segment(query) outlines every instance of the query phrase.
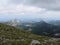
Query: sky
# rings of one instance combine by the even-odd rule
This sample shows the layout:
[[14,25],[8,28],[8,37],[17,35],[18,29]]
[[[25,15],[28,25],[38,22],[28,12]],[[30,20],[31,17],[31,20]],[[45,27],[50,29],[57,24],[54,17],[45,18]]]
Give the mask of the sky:
[[0,0],[0,21],[4,21],[14,19],[19,19],[26,20],[33,19],[37,19],[50,20],[60,20],[60,0]]

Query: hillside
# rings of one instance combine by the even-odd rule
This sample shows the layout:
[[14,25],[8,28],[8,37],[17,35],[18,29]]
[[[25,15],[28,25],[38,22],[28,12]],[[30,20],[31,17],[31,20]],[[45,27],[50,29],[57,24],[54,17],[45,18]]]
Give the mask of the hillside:
[[10,26],[3,24],[0,23],[0,45],[30,45],[32,42],[33,41],[35,40],[36,43],[36,40],[40,42],[40,44],[38,45],[43,45],[41,44],[46,45],[50,45],[52,44],[57,45],[55,44],[60,45],[60,40],[59,42],[60,39],[53,38],[49,37],[36,35],[31,33],[32,32],[26,31],[24,31],[20,29]]
[[58,24],[57,26],[52,24],[47,23],[43,21],[42,22],[38,22],[33,25],[35,25],[32,30],[33,33],[40,35],[49,36],[53,37],[60,38],[60,26]]

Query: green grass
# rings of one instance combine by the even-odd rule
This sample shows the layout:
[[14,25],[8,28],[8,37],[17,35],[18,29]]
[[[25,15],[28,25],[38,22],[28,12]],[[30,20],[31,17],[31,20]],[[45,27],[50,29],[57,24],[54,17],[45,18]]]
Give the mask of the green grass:
[[[3,24],[0,23],[0,45],[30,45],[31,41],[33,40],[37,40],[41,42],[41,44],[40,45],[44,44],[45,45],[50,44],[52,43],[47,41],[45,44],[44,43],[43,44],[44,40],[48,40],[52,37],[45,36],[41,36],[30,33],[32,32],[25,31],[21,29],[19,29],[15,27],[10,26]],[[60,43],[56,43],[59,45],[60,45]],[[59,41],[58,40],[58,42],[59,42]]]

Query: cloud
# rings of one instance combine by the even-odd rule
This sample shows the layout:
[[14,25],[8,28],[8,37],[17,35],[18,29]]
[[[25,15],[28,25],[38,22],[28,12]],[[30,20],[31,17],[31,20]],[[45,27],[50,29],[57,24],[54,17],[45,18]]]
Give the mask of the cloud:
[[52,20],[60,20],[60,11],[46,11],[46,12],[38,16],[44,20],[49,20],[47,21]]
[[59,11],[60,9],[60,0],[10,0],[11,3],[15,4],[19,4],[24,3],[22,4],[30,5],[37,6],[41,8],[45,8],[49,10],[54,10]]
[[0,8],[0,13],[4,13],[9,14],[9,13],[12,14],[10,13],[15,14],[28,13],[39,13],[45,11],[46,9],[33,6],[23,5],[24,4],[20,4],[18,5],[14,5],[4,6],[6,7],[2,6]]
[[41,18],[45,20],[54,19],[60,19],[60,7],[59,3],[60,5],[60,0],[0,0],[0,16],[3,20],[3,17],[5,20],[6,17],[10,19],[13,18],[28,18],[26,19],[31,18]]
[[41,8],[34,6],[24,4],[20,3],[22,4],[16,4],[18,5],[10,3],[8,0],[0,0],[1,4],[0,2],[0,19],[4,19],[9,18],[7,19],[16,18],[37,18],[39,16],[35,16],[45,11],[46,9],[45,8]]

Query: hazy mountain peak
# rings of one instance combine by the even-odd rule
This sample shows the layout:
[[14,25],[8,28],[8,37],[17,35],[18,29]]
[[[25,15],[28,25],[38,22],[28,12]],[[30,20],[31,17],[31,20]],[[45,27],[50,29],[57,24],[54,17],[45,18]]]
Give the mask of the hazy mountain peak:
[[12,19],[14,20],[11,20],[5,23],[7,23],[7,25],[16,26],[20,24],[20,20],[16,19]]

